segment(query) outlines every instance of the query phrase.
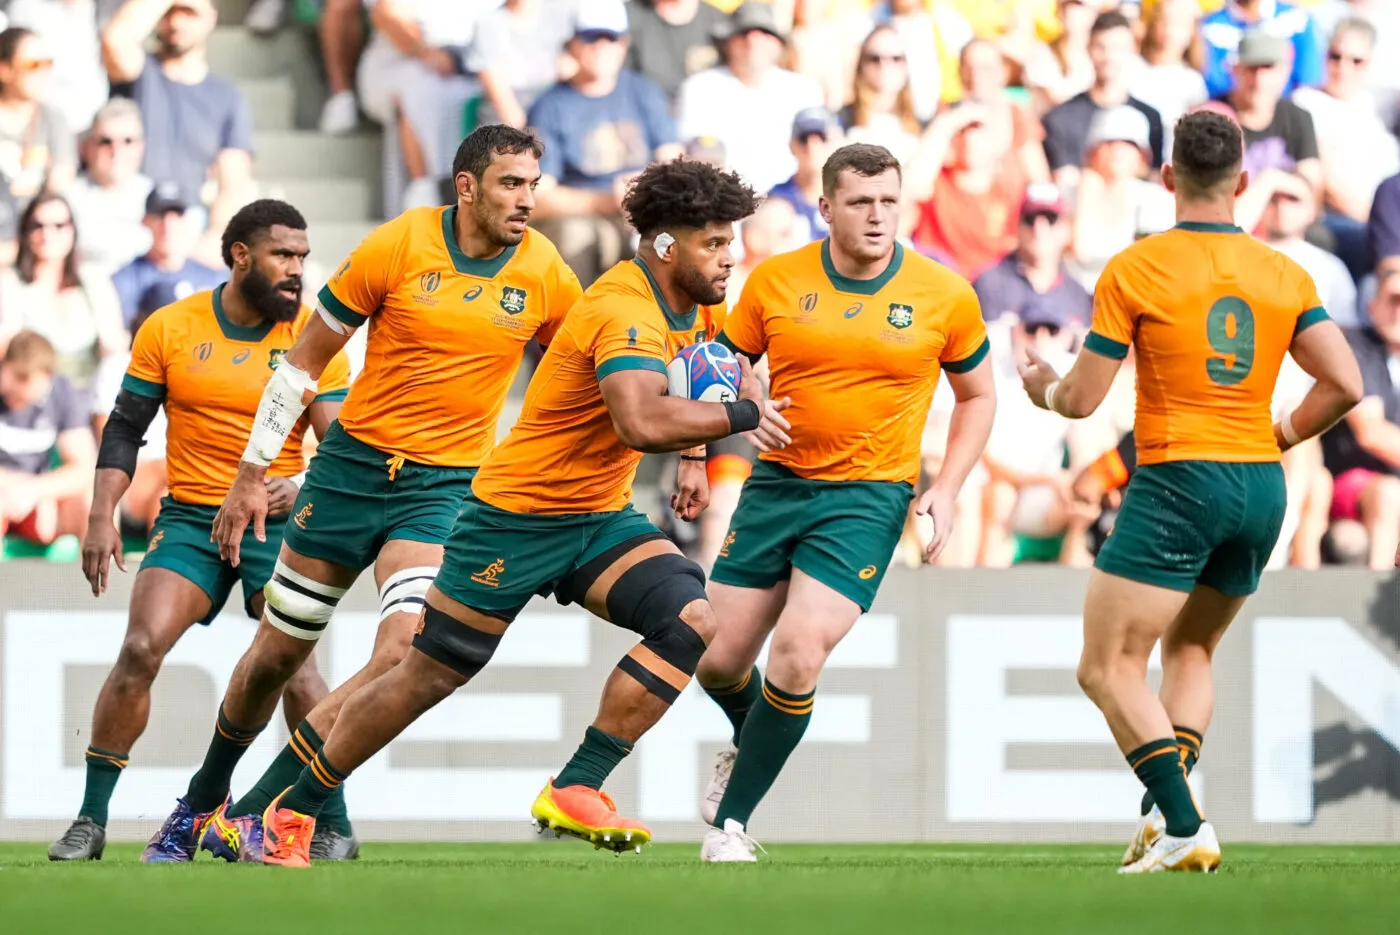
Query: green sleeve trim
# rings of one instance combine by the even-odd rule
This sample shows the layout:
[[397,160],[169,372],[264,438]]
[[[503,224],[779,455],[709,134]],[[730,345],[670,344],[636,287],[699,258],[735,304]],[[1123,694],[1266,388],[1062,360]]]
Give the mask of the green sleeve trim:
[[347,387],[339,389],[327,391],[323,393],[319,393],[314,397],[313,402],[339,402],[345,400],[349,391]]
[[1129,345],[1106,337],[1094,331],[1090,331],[1084,342],[1085,349],[1101,356],[1116,360],[1122,360],[1127,356]]
[[1329,320],[1330,316],[1323,307],[1319,306],[1310,309],[1302,313],[1297,320],[1293,333],[1295,337],[1308,328],[1323,321]]
[[156,399],[163,399],[166,394],[166,386],[161,383],[146,380],[128,373],[123,376],[121,388],[139,396]]
[[596,379],[601,382],[605,377],[617,372],[628,370],[643,370],[655,372],[665,375],[667,371],[666,365],[657,358],[639,355],[625,355],[612,358],[597,366],[596,371]]
[[961,374],[969,372],[979,365],[989,352],[990,348],[989,339],[985,338],[974,352],[961,360],[944,362],[940,366],[947,373]]
[[753,352],[741,347],[734,342],[726,332],[722,330],[714,340],[728,348],[731,352],[744,354],[752,361],[756,361],[764,355]]
[[341,322],[352,327],[360,327],[370,316],[359,313],[352,309],[335,296],[328,285],[322,287],[318,294],[318,299],[325,309]]

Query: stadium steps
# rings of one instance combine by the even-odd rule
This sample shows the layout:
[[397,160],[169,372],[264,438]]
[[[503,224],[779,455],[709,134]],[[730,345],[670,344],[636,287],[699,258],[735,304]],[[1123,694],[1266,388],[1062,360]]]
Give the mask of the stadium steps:
[[376,226],[373,221],[359,221],[321,222],[310,222],[309,237],[312,254],[317,260],[332,267],[338,265]]
[[311,130],[270,130],[254,133],[254,171],[257,178],[312,179],[343,177],[374,181],[378,180],[382,157],[381,137],[373,133],[356,133],[339,137],[327,136]]
[[248,101],[252,114],[255,137],[258,131],[292,131],[296,126],[296,88],[293,79],[286,75],[274,75],[268,77],[235,79],[235,85]]
[[378,211],[378,199],[374,184],[362,178],[340,177],[300,178],[284,177],[259,177],[259,183],[264,196],[288,201],[300,210],[310,223],[367,221],[375,217]]

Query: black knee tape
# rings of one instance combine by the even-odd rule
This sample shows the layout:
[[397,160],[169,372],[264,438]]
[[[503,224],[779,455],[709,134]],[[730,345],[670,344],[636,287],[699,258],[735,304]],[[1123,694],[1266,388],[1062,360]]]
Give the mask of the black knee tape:
[[430,658],[450,668],[469,680],[490,661],[501,639],[501,635],[487,633],[457,620],[448,614],[428,605],[424,612],[422,625],[413,638],[412,646]]
[[607,609],[613,622],[641,634],[644,645],[662,659],[689,675],[693,675],[706,646],[700,635],[680,618],[681,611],[693,601],[706,599],[704,573],[693,561],[672,552],[645,559],[622,574],[607,595]]

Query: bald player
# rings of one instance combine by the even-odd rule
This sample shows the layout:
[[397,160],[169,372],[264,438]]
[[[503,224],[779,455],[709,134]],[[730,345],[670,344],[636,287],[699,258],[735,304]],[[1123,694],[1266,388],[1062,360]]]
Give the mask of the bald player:
[[[189,816],[204,848],[226,860],[261,860],[261,815],[270,799],[293,781],[329,733],[343,702],[360,686],[393,667],[406,652],[429,585],[441,562],[444,541],[475,473],[495,443],[496,421],[530,338],[549,344],[582,290],[551,242],[528,228],[543,146],[531,133],[495,125],[479,128],[462,142],[454,161],[457,202],[450,207],[414,209],[375,230],[347,259],[319,295],[319,312],[291,350],[263,397],[239,470],[214,526],[220,549],[237,566],[248,523],[262,539],[267,508],[262,481],[273,453],[318,386],[325,365],[363,324],[369,327],[364,368],[314,459],[289,519],[258,633],[234,671],[206,757],[175,813]],[[312,710],[254,788],[224,808],[232,773],[244,747],[267,723],[282,685],[310,654],[342,596],[361,571],[372,564],[380,594],[380,627],[369,663]],[[348,856],[358,849],[348,827],[325,822],[315,850],[320,859]]]
[[[1214,871],[1222,860],[1217,836],[1200,812],[1186,781],[1211,719],[1213,704],[1211,658],[1216,645],[1257,584],[1285,519],[1286,493],[1280,452],[1328,429],[1358,402],[1363,388],[1358,366],[1339,328],[1327,318],[1311,278],[1299,265],[1234,226],[1234,200],[1247,189],[1241,128],[1226,116],[1197,111],[1177,123],[1172,164],[1163,170],[1163,181],[1176,197],[1177,226],[1140,241],[1110,260],[1096,288],[1092,329],[1073,367],[1063,378],[1035,355],[1021,370],[1026,391],[1036,404],[1070,418],[1086,418],[1102,402],[1130,345],[1137,352],[1136,468],[1111,534],[1097,555],[1085,600],[1080,685],[1104,714],[1114,738],[1148,792],[1143,816],[1119,872]],[[1272,399],[1281,364],[1289,352],[1316,383],[1295,410],[1272,422]],[[1149,655],[1160,640],[1163,672],[1160,694],[1154,695],[1145,680]]]
[[[733,723],[735,746],[722,752],[702,803],[702,815],[712,826],[702,845],[703,861],[754,861],[755,844],[746,831],[749,819],[805,732],[825,659],[872,602],[902,532],[919,473],[921,433],[940,374],[946,374],[956,398],[945,461],[917,510],[933,516],[934,534],[925,556],[931,562],[949,538],[957,495],[987,443],[995,410],[994,388],[980,304],[969,283],[946,268],[905,249],[895,240],[901,192],[901,168],[885,147],[856,143],[836,150],[824,165],[820,209],[832,232],[828,238],[763,262],[754,270],[719,339],[750,361],[767,355],[773,396],[791,398],[792,444],[763,454],[746,482],[707,590],[718,620],[717,634],[698,668],[697,679]],[[766,678],[754,665],[768,634],[773,636]]]

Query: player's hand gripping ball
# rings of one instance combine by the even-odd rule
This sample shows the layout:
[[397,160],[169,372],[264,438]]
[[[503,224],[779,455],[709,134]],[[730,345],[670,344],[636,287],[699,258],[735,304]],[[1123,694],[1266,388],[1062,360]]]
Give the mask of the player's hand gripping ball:
[[731,351],[719,342],[703,342],[683,348],[669,364],[667,370],[670,395],[693,400],[711,402],[737,402],[741,378],[739,363]]

